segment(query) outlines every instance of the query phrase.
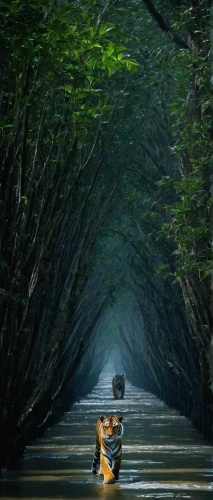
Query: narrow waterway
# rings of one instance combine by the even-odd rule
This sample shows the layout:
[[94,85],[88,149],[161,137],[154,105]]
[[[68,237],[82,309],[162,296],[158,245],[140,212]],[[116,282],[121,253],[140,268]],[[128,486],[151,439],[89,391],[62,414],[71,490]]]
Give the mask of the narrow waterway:
[[[169,408],[154,396],[127,383],[124,400],[114,400],[112,396],[111,377],[103,377],[93,392],[72,407],[72,411],[66,414],[61,422],[53,428],[49,429],[45,436],[37,440],[34,445],[29,447],[17,471],[7,472],[0,477],[0,497],[7,499],[76,499],[103,499],[107,500],[135,498],[162,499],[175,498],[182,499],[213,500],[213,446],[208,445],[187,419],[180,416],[178,412]],[[95,424],[100,414],[122,414],[124,418],[123,455],[119,480],[114,484],[103,484],[103,477],[92,475],[91,468],[95,445]]]

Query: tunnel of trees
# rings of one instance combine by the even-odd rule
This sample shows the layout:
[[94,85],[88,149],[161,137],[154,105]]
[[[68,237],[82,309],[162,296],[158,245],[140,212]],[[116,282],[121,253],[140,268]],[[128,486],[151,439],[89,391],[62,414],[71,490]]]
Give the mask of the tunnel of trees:
[[206,0],[128,0],[15,0],[0,4],[1,36],[1,152],[0,210],[1,214],[0,293],[0,468],[13,468],[23,453],[25,446],[58,420],[74,401],[92,390],[107,360],[113,358],[132,383],[153,393],[186,416],[208,441],[213,440],[213,343],[212,320],[213,287],[212,264],[213,128],[212,119],[213,59],[211,27],[211,2]]

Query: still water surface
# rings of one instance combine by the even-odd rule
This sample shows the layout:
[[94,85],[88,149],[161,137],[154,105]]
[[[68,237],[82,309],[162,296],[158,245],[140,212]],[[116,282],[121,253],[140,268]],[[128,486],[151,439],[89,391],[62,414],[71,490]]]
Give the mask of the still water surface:
[[[213,500],[213,446],[208,445],[187,419],[180,416],[178,412],[168,407],[154,396],[127,383],[125,400],[113,400],[111,386],[111,377],[103,377],[92,393],[74,405],[70,413],[66,413],[62,421],[53,428],[49,429],[44,437],[37,440],[33,446],[28,447],[25,456],[21,461],[19,470],[2,474],[0,478],[0,496],[4,499],[42,500],[49,499],[71,500],[84,499],[122,500],[133,499],[175,499]],[[91,467],[95,446],[95,424],[100,414],[119,414],[124,416],[123,456],[119,480],[114,484],[102,484],[103,478],[91,475]]]

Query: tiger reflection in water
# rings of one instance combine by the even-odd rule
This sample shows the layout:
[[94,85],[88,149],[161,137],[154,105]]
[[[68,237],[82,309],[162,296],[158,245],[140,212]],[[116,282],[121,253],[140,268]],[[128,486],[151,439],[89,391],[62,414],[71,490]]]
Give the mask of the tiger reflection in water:
[[113,377],[112,382],[112,386],[113,394],[115,399],[122,399],[124,398],[125,386],[125,379],[124,374],[120,375],[117,375],[117,374]]

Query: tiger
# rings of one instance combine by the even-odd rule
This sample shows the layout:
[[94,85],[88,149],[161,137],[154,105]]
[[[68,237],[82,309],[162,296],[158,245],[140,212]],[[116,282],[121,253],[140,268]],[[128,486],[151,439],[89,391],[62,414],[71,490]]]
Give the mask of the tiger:
[[122,399],[124,398],[125,386],[125,381],[124,374],[122,375],[117,375],[117,374],[113,377],[112,382],[112,386],[113,394],[115,399]]
[[103,483],[113,483],[118,480],[121,461],[122,455],[122,437],[124,429],[122,424],[123,416],[105,416],[103,415],[99,417],[96,426],[96,447],[92,465],[92,472],[95,476],[97,473],[97,466],[100,464],[99,474],[104,476],[104,480]]

